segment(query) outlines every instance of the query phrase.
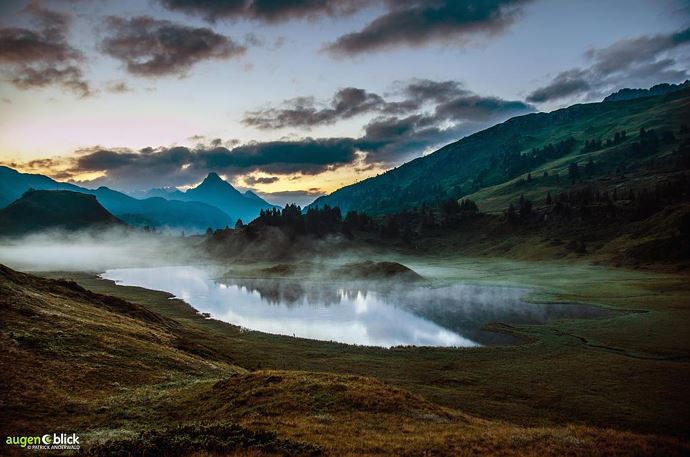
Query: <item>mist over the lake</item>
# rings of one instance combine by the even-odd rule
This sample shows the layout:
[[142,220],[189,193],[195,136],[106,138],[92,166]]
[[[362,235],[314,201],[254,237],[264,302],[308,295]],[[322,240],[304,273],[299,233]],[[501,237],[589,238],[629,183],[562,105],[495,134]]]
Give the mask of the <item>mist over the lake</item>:
[[0,239],[0,262],[14,268],[29,271],[84,271],[99,272],[109,268],[133,266],[154,266],[174,262],[192,262],[203,257],[199,251],[192,252],[190,245],[182,238],[169,235],[164,235],[114,228],[103,231],[74,231],[54,230],[17,237]]

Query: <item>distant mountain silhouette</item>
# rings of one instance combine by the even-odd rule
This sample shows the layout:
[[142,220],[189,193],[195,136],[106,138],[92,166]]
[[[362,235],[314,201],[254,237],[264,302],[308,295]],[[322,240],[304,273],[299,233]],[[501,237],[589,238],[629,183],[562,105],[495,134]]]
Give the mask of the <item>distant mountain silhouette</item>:
[[253,192],[249,190],[248,190],[243,194],[245,198],[253,199],[264,203],[268,203],[266,201]]
[[0,166],[0,208],[3,208],[19,198],[25,192],[30,189],[41,190],[61,190],[82,191],[83,189],[75,185],[64,183],[60,183],[46,176],[35,174],[28,174],[20,173],[8,167]]
[[274,208],[274,206],[259,197],[253,193],[249,195],[241,193],[217,174],[212,172],[205,178],[203,182],[196,187],[190,189],[183,193],[181,199],[187,201],[197,201],[218,207],[231,216],[233,220],[240,219],[247,221],[251,221],[257,217],[262,209]]
[[128,194],[135,198],[142,199],[155,197],[159,197],[171,200],[183,200],[183,192],[173,187],[166,187],[164,188],[158,188],[150,189],[146,191],[138,192],[131,192]]
[[155,188],[147,191],[131,194],[138,197],[159,197],[172,201],[199,202],[216,207],[228,214],[234,223],[238,219],[245,221],[251,221],[257,217],[262,209],[270,209],[276,207],[263,199],[251,191],[247,191],[243,194],[221,178],[216,172],[210,172],[200,185],[184,192],[174,188]]
[[5,208],[0,210],[0,235],[21,235],[44,230],[58,228],[68,230],[74,230],[90,228],[103,228],[126,225],[105,209],[97,200],[95,196],[73,191],[28,190],[20,198]]
[[0,207],[5,207],[14,201],[29,189],[44,190],[67,190],[96,196],[100,204],[111,213],[131,225],[186,230],[192,232],[198,232],[205,231],[207,227],[215,228],[223,228],[233,222],[227,214],[216,207],[198,202],[191,202],[164,199],[159,197],[155,198],[137,199],[105,187],[101,187],[95,190],[91,190],[67,183],[61,183],[42,175],[20,173],[10,168],[0,166]]
[[223,228],[233,222],[226,213],[214,206],[199,202],[190,202],[175,200],[170,200],[160,197],[155,197],[143,199],[137,199],[105,187],[101,187],[93,191],[87,191],[97,197],[104,207],[130,224],[136,226],[150,226],[160,228],[170,228],[194,231],[203,231],[207,228]]

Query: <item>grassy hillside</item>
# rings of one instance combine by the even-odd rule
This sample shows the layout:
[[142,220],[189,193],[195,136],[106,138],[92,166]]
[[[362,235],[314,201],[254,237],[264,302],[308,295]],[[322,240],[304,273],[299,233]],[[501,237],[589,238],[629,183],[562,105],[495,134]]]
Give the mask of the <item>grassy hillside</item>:
[[114,216],[99,204],[95,196],[69,191],[58,191],[32,190],[27,192],[20,198],[5,208],[0,209],[0,235],[20,235],[50,229],[78,230],[98,227],[103,228],[118,226],[124,226],[123,222]]
[[[425,204],[433,205],[445,199],[468,196],[477,202],[481,210],[503,210],[521,189],[516,188],[516,183],[525,179],[530,172],[533,177],[542,177],[545,171],[553,179],[549,181],[541,181],[540,198],[548,191],[558,193],[571,182],[567,171],[572,162],[584,166],[592,159],[598,166],[594,175],[599,176],[637,168],[640,164],[667,156],[678,145],[677,141],[660,140],[655,148],[634,149],[634,143],[640,143],[639,132],[641,128],[655,130],[660,136],[669,131],[677,134],[690,116],[690,90],[684,90],[673,94],[629,100],[576,105],[549,113],[538,113],[513,118],[505,122],[452,143],[429,155],[412,161],[383,174],[340,189],[315,201],[313,205],[340,206],[343,211],[357,210],[375,214],[391,213]],[[614,139],[616,132],[626,131],[626,139],[607,146],[606,139]],[[586,143],[593,140],[602,142],[602,148],[586,149]],[[567,144],[566,146],[551,152],[549,145]]]
[[[436,455],[639,455],[681,455],[689,450],[680,439],[583,425],[570,425],[572,418],[549,424],[548,412],[541,425],[525,425],[480,418],[463,412],[461,407],[442,406],[408,390],[360,375],[319,373],[295,366],[299,357],[321,370],[357,371],[368,366],[374,372],[397,367],[414,375],[431,374],[440,381],[464,375],[453,366],[460,362],[458,350],[391,351],[389,363],[381,363],[384,350],[373,350],[290,338],[235,331],[232,326],[200,318],[181,302],[168,300],[164,294],[133,288],[117,288],[121,293],[144,300],[145,306],[90,292],[71,282],[38,278],[0,267],[0,379],[5,387],[0,397],[2,434],[33,433],[34,429],[77,431],[86,450],[95,455],[420,455],[429,451]],[[488,413],[500,399],[498,392],[492,397],[477,396],[472,383],[445,384],[426,385],[428,395],[439,389],[466,390],[470,397],[486,403]],[[417,368],[419,363],[443,364],[446,377]],[[274,366],[277,359],[290,369],[256,369],[256,365]],[[333,351],[334,358],[326,365],[317,361]],[[150,309],[166,310],[167,318]],[[410,364],[401,363],[400,356],[410,358]],[[607,363],[608,370],[617,370],[616,364]],[[11,453],[17,449],[3,447],[3,452]],[[465,363],[476,365],[471,356]]]

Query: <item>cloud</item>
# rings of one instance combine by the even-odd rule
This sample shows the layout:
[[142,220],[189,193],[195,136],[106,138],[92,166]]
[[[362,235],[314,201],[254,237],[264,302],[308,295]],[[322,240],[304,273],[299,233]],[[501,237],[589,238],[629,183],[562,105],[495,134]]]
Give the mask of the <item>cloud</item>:
[[431,116],[418,114],[405,117],[381,117],[373,120],[365,126],[365,134],[356,142],[359,150],[366,152],[365,163],[389,165],[396,164],[421,155],[431,148],[439,147],[482,129],[487,125],[474,122],[464,122],[445,125],[444,120]]
[[593,60],[592,71],[600,75],[608,75],[633,69],[637,64],[646,64],[657,59],[660,54],[680,46],[690,44],[690,27],[675,33],[650,36],[644,36],[633,39],[621,40],[603,49],[590,49],[586,55]]
[[[518,100],[506,100],[492,96],[481,96],[463,88],[460,83],[449,81],[438,82],[426,80],[416,80],[403,88],[402,92],[409,97],[404,103],[422,108],[417,113],[405,116],[387,116],[375,118],[365,126],[365,134],[357,141],[358,148],[367,153],[366,162],[388,164],[397,163],[437,147],[441,146],[516,115],[524,114],[536,110],[533,106]],[[424,109],[427,105],[435,107],[431,113]]]
[[605,48],[588,50],[586,56],[590,63],[588,67],[571,69],[560,73],[548,84],[535,90],[527,96],[527,100],[536,103],[550,102],[576,96],[594,98],[623,86],[649,86],[664,81],[672,82],[681,81],[688,78],[689,74],[687,70],[688,58],[687,54],[682,54],[683,49],[690,43],[690,27],[674,33],[646,36],[618,41]]
[[453,42],[462,44],[470,40],[477,34],[494,35],[502,32],[512,24],[520,14],[522,5],[529,0],[409,0],[403,1],[387,0],[389,11],[365,26],[362,30],[344,35],[326,46],[325,50],[336,56],[359,54],[402,45],[417,46],[433,41]]
[[499,34],[509,27],[519,17],[523,5],[533,0],[309,0],[158,0],[166,9],[204,18],[212,23],[220,19],[239,20],[243,19],[271,23],[276,23],[297,19],[316,19],[322,17],[340,17],[353,14],[367,8],[382,8],[383,12],[361,30],[341,36],[335,42],[325,45],[324,49],[334,55],[352,55],[397,46],[419,46],[434,41],[451,42],[457,44],[467,43],[478,34],[489,36]]
[[270,23],[275,23],[295,19],[314,19],[320,16],[330,16],[335,17],[352,14],[368,4],[365,0],[232,0],[159,0],[165,7],[171,10],[201,17],[211,22],[221,19],[248,19]]
[[591,89],[591,85],[585,72],[579,69],[575,69],[559,73],[548,85],[537,89],[528,95],[527,101],[534,103],[542,103],[547,101],[566,97],[587,92]]
[[445,119],[458,120],[481,121],[490,121],[498,118],[507,117],[519,114],[524,114],[535,110],[534,107],[521,101],[510,101],[495,97],[485,97],[474,94],[467,94],[455,98],[441,104],[436,107],[436,112],[437,116]]
[[287,191],[267,192],[261,193],[264,195],[278,197],[317,197],[322,195],[325,193],[321,190],[316,188],[312,188],[307,190],[291,190]]
[[347,138],[337,138],[315,139],[307,138],[294,141],[277,141],[246,144],[229,149],[222,146],[189,148],[180,146],[174,147],[146,148],[137,151],[128,149],[111,149],[96,147],[79,151],[66,168],[74,178],[84,173],[101,172],[104,176],[88,184],[95,185],[104,185],[133,190],[151,187],[188,185],[197,182],[210,171],[228,175],[236,175],[260,172],[271,174],[298,174],[313,175],[354,162],[356,155],[355,140]]
[[15,86],[21,89],[29,89],[37,87],[45,87],[50,85],[57,84],[83,97],[87,96],[91,94],[91,90],[87,82],[82,79],[82,72],[77,66],[69,66],[61,68],[49,66],[36,68],[27,66],[12,76],[10,80]]
[[303,127],[310,128],[314,126],[329,124],[361,114],[369,112],[385,110],[390,108],[381,96],[353,87],[349,87],[338,90],[326,107],[320,108],[313,97],[300,97],[285,101],[281,108],[268,108],[246,113],[243,121],[244,125],[266,130],[271,129],[278,129],[286,127]]
[[394,94],[403,97],[397,100],[387,100],[382,96],[359,88],[349,87],[338,90],[329,102],[319,104],[314,97],[304,96],[284,101],[280,107],[270,107],[245,113],[243,121],[244,125],[264,130],[280,129],[290,127],[302,128],[308,130],[315,126],[330,124],[365,113],[374,113],[380,116],[407,115],[430,106],[436,108],[436,117],[440,120],[453,120],[486,121],[510,114],[518,114],[533,110],[532,106],[520,101],[508,101],[493,97],[482,97],[464,88],[459,81],[436,81],[421,79],[414,79],[403,84],[398,82],[398,87]]
[[438,103],[446,102],[452,98],[470,93],[463,88],[461,83],[457,81],[437,81],[421,79],[415,79],[408,83],[402,90],[410,99],[416,101],[420,104],[429,101],[434,101]]
[[23,10],[31,15],[39,30],[12,27],[8,28],[0,28],[0,67],[12,84],[21,89],[29,89],[57,85],[76,94],[80,97],[86,97],[92,94],[89,84],[85,80],[80,66],[84,59],[81,52],[69,45],[66,38],[71,19],[69,15],[44,8],[40,2],[33,1]]
[[380,95],[355,88],[347,88],[337,91],[330,101],[321,105],[312,97],[300,97],[285,101],[279,109],[271,107],[246,113],[243,121],[245,125],[267,130],[294,127],[308,129],[314,126],[333,123],[360,114],[368,113],[377,115],[364,126],[364,135],[356,139],[356,148],[367,153],[366,162],[390,164],[420,154],[430,147],[441,145],[488,126],[492,122],[504,120],[512,116],[534,111],[534,106],[518,100],[506,100],[491,96],[482,96],[472,92],[456,81],[437,81],[421,79],[414,79],[404,83],[400,82],[393,93],[398,99],[389,101]]
[[307,206],[317,198],[325,194],[323,190],[316,188],[312,188],[304,190],[292,190],[272,192],[262,192],[254,191],[263,198],[272,203],[284,206],[293,203],[303,207]]
[[258,184],[271,184],[276,182],[281,179],[277,176],[265,177],[243,176],[243,180],[245,184],[250,186]]
[[132,89],[123,81],[108,81],[106,84],[106,90],[111,93],[118,94],[132,92]]
[[129,73],[145,77],[154,77],[170,75],[184,76],[192,66],[201,61],[213,59],[228,59],[245,54],[246,48],[227,37],[216,33],[208,28],[194,28],[162,20],[157,20],[147,16],[140,16],[128,19],[111,16],[105,20],[110,35],[103,39],[101,46],[104,53],[122,62]]

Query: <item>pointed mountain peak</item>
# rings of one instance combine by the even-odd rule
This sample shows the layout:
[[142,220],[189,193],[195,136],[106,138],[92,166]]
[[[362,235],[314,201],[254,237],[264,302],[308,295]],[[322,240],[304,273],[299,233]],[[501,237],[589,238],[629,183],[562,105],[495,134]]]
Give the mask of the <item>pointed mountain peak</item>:
[[226,182],[215,172],[210,172],[204,180],[202,184],[204,183],[221,182]]
[[224,180],[215,172],[210,172],[203,182],[197,186],[186,191],[188,195],[213,194],[219,196],[223,195],[227,196],[228,195],[241,196],[241,193],[234,188],[231,184]]
[[216,189],[229,188],[234,190],[234,187],[226,181],[221,178],[218,174],[214,172],[210,172],[207,176],[197,188],[212,188]]

